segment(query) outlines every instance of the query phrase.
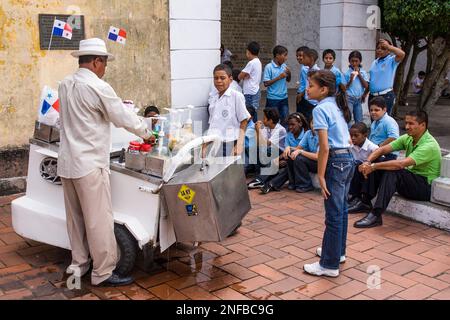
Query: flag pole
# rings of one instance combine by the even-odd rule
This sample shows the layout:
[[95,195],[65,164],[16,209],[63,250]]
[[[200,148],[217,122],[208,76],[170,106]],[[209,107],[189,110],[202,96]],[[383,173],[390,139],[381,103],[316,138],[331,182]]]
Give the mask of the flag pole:
[[50,50],[50,49],[52,42],[54,27],[56,20],[56,16],[55,16],[53,25],[52,26],[51,36],[50,39],[48,49],[49,52]]

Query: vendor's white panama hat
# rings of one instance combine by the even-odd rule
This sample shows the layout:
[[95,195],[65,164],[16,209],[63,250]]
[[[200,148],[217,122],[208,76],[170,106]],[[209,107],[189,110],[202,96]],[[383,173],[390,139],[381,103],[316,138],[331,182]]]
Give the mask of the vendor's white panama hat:
[[77,58],[81,56],[91,55],[102,56],[108,56],[108,61],[112,61],[116,58],[111,54],[107,52],[106,45],[104,41],[100,39],[96,38],[92,38],[90,39],[82,40],[80,41],[79,50],[71,53],[72,56]]

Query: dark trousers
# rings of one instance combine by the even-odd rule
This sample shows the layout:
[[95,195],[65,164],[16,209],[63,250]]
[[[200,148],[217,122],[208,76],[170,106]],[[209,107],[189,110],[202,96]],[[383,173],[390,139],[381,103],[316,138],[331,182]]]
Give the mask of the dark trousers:
[[312,113],[315,106],[309,102],[304,98],[303,98],[300,103],[297,104],[297,108],[296,111],[303,114],[309,123],[312,117]]
[[273,108],[278,110],[280,117],[280,124],[282,124],[285,128],[287,125],[287,118],[289,114],[289,101],[286,97],[286,99],[279,100],[275,100],[267,98],[266,100],[266,104],[265,108]]
[[378,216],[385,212],[393,195],[397,192],[402,196],[410,200],[425,201],[429,201],[431,196],[431,185],[428,183],[427,178],[413,173],[405,169],[392,171],[382,171],[382,176],[377,198],[374,207],[373,213]]
[[307,188],[312,187],[312,182],[309,172],[317,173],[317,162],[309,159],[303,156],[298,156],[295,160],[287,159],[287,167],[281,168],[278,174],[270,180],[270,184],[276,189],[281,189],[286,182],[289,181],[289,185],[295,188]]
[[[392,110],[395,103],[396,96],[393,90],[383,95],[380,95],[380,97],[383,97],[386,103],[387,107],[387,111],[389,115],[392,115]],[[369,103],[374,97],[376,97],[370,94],[369,97]]]

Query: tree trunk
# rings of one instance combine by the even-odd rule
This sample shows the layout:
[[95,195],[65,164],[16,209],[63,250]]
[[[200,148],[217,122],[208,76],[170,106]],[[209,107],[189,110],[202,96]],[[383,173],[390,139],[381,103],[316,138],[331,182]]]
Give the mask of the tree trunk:
[[444,85],[445,77],[450,67],[450,41],[446,40],[448,41],[443,40],[444,49],[438,50],[434,50],[432,63],[433,67],[430,73],[426,75],[424,82],[422,94],[418,102],[417,108],[423,111],[430,112],[432,108],[435,104],[439,98],[443,89]]
[[[412,43],[408,42],[404,43],[402,43],[402,48],[405,52],[405,58],[400,64],[397,69],[396,74],[394,81],[394,91],[397,97],[401,97],[402,96],[404,79],[405,68],[408,62],[408,58],[412,48]],[[394,117],[397,116],[399,103],[399,98],[398,100],[397,98],[392,111],[392,114]]]
[[414,43],[413,50],[408,72],[407,76],[403,85],[403,89],[400,97],[399,98],[399,105],[404,105],[406,104],[410,86],[413,77],[415,72],[415,68],[417,60],[418,57],[421,52],[426,49],[426,46],[419,48],[418,43]]

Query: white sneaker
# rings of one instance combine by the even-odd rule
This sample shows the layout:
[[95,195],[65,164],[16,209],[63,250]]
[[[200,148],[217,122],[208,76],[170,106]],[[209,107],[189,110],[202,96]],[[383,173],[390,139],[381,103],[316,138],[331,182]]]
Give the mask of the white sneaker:
[[[317,256],[321,257],[322,249],[320,246],[319,248],[317,248],[316,252]],[[344,255],[340,257],[340,263],[345,263],[346,259],[346,256]]]
[[309,264],[305,264],[303,267],[304,271],[312,275],[319,276],[338,277],[339,275],[339,269],[333,270],[335,269],[327,269],[322,267],[319,262],[315,262],[317,263]]

